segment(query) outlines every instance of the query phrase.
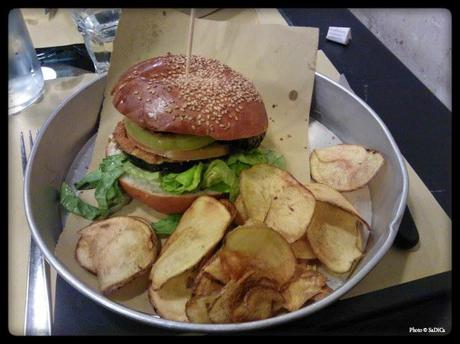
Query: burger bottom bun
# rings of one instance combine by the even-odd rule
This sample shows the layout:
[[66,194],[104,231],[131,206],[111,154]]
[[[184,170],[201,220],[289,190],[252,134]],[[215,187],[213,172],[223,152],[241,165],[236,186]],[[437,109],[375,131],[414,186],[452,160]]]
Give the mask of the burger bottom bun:
[[203,191],[203,192],[180,195],[174,195],[162,193],[153,193],[150,191],[143,188],[132,179],[123,177],[119,179],[119,183],[122,189],[131,197],[138,200],[153,209],[161,213],[168,214],[177,214],[182,213],[199,197],[205,195],[212,196],[218,198],[222,196],[220,193],[210,191],[210,192]]
[[[221,198],[223,194],[213,191],[206,191],[206,190],[194,193],[190,193],[181,195],[177,195],[166,193],[162,190],[159,185],[154,185],[144,182],[126,175],[119,178],[119,185],[129,196],[143,203],[149,207],[163,214],[181,214],[199,197],[205,195],[211,196],[217,198]],[[106,156],[122,153],[121,151],[117,146],[116,142],[109,138],[109,142],[106,148]]]

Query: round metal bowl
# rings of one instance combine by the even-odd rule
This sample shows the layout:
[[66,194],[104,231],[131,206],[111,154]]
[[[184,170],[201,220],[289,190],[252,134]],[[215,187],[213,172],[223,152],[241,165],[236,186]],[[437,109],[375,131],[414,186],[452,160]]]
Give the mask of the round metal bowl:
[[354,286],[376,265],[391,246],[400,224],[406,203],[408,188],[408,179],[403,157],[389,131],[377,114],[356,95],[329,79],[317,73],[315,83],[311,114],[313,119],[318,121],[325,126],[344,142],[361,144],[378,150],[386,157],[386,163],[369,185],[373,207],[372,228],[365,255],[350,278],[339,288],[325,298],[297,311],[264,320],[237,324],[196,324],[171,321],[130,309],[111,300],[91,289],[75,277],[54,254],[55,246],[62,228],[60,208],[58,198],[59,187],[68,174],[69,169],[80,150],[96,132],[97,128],[105,83],[105,77],[99,78],[68,98],[60,105],[43,126],[32,151],[25,178],[24,197],[27,218],[33,237],[44,254],[47,260],[68,283],[85,295],[108,309],[125,316],[155,326],[178,330],[201,332],[218,332],[252,330],[277,325],[312,314],[337,300]]

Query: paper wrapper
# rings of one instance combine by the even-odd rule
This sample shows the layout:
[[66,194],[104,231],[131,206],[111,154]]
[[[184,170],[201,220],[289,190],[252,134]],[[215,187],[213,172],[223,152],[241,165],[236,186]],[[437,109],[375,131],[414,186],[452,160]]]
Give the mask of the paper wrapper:
[[[314,78],[318,39],[318,29],[269,24],[265,25],[240,25],[224,22],[200,19],[196,19],[193,46],[193,54],[216,58],[252,80],[263,98],[269,118],[269,127],[263,146],[276,150],[285,156],[288,170],[303,183],[309,181],[308,144],[308,125]],[[109,136],[117,123],[122,117],[112,105],[110,91],[122,73],[132,65],[145,59],[169,53],[178,54],[185,52],[189,17],[175,10],[150,9],[125,9],[120,20],[111,60],[101,117],[92,160],[89,170],[95,169],[105,155],[105,147]],[[97,278],[79,266],[74,257],[75,248],[79,237],[77,231],[91,222],[70,213],[56,248],[56,255],[76,277],[94,290],[98,290]],[[110,298],[128,307],[146,313],[154,313],[145,290],[147,283],[146,277],[124,288],[116,295]],[[130,204],[117,213],[117,215],[138,215],[150,221],[155,221],[164,216],[133,200]],[[91,193],[85,193],[84,198],[92,199]]]

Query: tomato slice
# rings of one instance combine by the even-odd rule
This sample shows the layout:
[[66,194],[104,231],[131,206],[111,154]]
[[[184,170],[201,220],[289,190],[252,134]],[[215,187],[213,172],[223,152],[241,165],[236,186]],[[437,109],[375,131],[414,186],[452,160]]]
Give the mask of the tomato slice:
[[156,152],[177,151],[184,151],[195,150],[209,145],[215,141],[212,137],[206,136],[183,135],[167,133],[153,133],[141,127],[131,120],[125,118],[124,123],[128,137],[129,137],[144,147]]

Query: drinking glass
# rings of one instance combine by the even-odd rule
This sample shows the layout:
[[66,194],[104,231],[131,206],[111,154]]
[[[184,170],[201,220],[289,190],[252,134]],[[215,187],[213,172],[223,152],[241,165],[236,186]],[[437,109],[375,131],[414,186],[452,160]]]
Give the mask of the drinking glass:
[[9,12],[8,21],[8,106],[10,115],[18,113],[32,104],[42,96],[44,88],[44,80],[39,62],[23,17],[19,9],[14,9]]
[[111,53],[113,49],[113,41],[115,37],[119,19],[121,13],[121,9],[117,8],[94,9],[86,8],[80,9],[71,9],[72,16],[78,28],[84,39],[85,45],[90,56],[94,64],[97,73],[105,73],[109,69]]

